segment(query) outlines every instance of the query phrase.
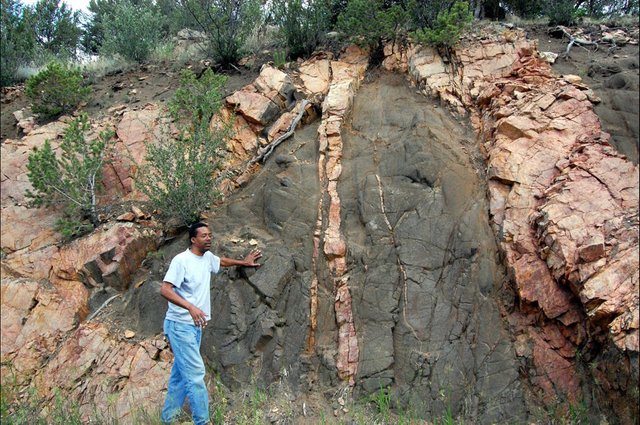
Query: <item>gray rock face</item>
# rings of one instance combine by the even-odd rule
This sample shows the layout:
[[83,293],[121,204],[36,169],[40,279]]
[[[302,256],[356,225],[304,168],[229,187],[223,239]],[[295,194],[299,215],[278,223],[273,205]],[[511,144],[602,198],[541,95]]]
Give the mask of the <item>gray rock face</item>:
[[351,256],[350,277],[354,313],[361,353],[357,381],[363,391],[370,393],[382,386],[393,385],[400,399],[427,417],[439,417],[450,406],[454,413],[475,423],[488,423],[522,419],[525,414],[515,355],[498,308],[496,293],[504,278],[497,257],[493,234],[488,225],[485,189],[469,158],[471,133],[405,86],[400,77],[388,76],[378,82],[364,86],[357,94],[353,111],[352,131],[345,136],[344,180],[339,186],[345,217],[344,228]]
[[[359,351],[355,390],[365,395],[390,385],[396,399],[423,417],[441,417],[450,407],[454,414],[477,424],[523,420],[526,414],[514,351],[499,311],[497,292],[504,278],[487,216],[488,209],[483,181],[470,161],[472,133],[423,97],[413,93],[400,76],[383,76],[381,80],[362,86],[355,100],[350,131],[343,131],[344,155],[338,189],[342,203],[342,226],[347,246],[347,271]],[[252,248],[240,241],[256,240],[264,255],[260,270],[227,270],[213,280],[213,319],[205,334],[204,354],[226,383],[233,386],[256,381],[265,384],[284,377],[302,390],[318,380],[328,385],[338,384],[336,365],[337,326],[330,272],[319,265],[316,342],[310,352],[307,339],[310,327],[310,288],[313,277],[313,234],[318,214],[319,192],[316,159],[316,125],[299,130],[241,193],[233,195],[210,221],[222,255],[240,257]]]
[[[252,248],[246,242],[254,238],[263,252],[262,267],[255,269],[228,269],[214,279],[212,289],[212,304],[213,318],[205,333],[203,352],[226,383],[232,386],[255,382],[266,385],[285,375],[295,385],[305,381],[308,364],[304,359],[309,323],[312,235],[317,213],[317,170],[313,159],[317,125],[311,125],[296,132],[294,136],[279,148],[279,152],[238,196],[232,197],[210,222],[215,237],[220,237],[218,249],[213,251],[225,256],[241,258]],[[286,160],[276,160],[287,151]],[[228,240],[239,240],[244,242],[233,243]]]

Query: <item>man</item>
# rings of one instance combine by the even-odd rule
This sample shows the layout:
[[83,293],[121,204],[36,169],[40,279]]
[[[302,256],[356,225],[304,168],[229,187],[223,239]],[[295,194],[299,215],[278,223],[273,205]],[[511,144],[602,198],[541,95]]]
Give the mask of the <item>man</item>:
[[208,393],[204,380],[205,374],[205,366],[199,350],[203,328],[211,318],[210,297],[210,283],[211,273],[218,273],[220,267],[237,266],[260,267],[256,262],[261,256],[260,250],[254,250],[242,260],[214,256],[210,251],[212,235],[207,225],[199,222],[190,226],[189,235],[191,244],[188,249],[174,257],[164,278],[160,293],[169,302],[164,324],[164,332],[168,339],[174,354],[174,362],[169,380],[167,394],[162,412],[162,422],[169,423],[176,420],[181,411],[185,398],[188,399],[195,425],[209,424]]

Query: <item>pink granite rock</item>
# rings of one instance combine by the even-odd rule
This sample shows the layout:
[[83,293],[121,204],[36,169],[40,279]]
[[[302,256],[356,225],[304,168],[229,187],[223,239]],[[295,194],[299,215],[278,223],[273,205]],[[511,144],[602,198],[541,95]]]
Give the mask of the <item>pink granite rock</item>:
[[325,57],[314,57],[300,65],[299,70],[299,78],[303,81],[299,88],[310,96],[319,95],[325,96],[328,90],[331,78],[330,59]]
[[[526,303],[519,305],[526,318],[540,309],[544,315],[543,328],[531,327],[535,322],[523,324],[521,318],[514,322],[528,336],[537,373],[531,383],[552,394],[574,397],[580,391],[572,358],[577,346],[583,343],[588,327],[591,337],[624,350],[638,351],[638,167],[613,152],[593,110],[593,97],[579,78],[554,76],[549,65],[538,57],[535,44],[515,33],[509,39],[493,36],[486,37],[481,44],[463,42],[456,52],[459,72],[451,72],[435,52],[429,49],[407,49],[408,70],[412,78],[425,93],[436,95],[457,112],[462,104],[474,112],[471,121],[481,133],[487,163],[491,216],[519,298]],[[544,329],[558,328],[551,345]]]
[[81,280],[89,286],[99,286],[103,284],[122,290],[126,289],[130,283],[132,274],[136,271],[148,252],[156,250],[159,244],[159,230],[140,227],[133,223],[122,223],[118,222],[104,227],[61,248],[59,252],[53,260],[53,270],[51,279],[54,283],[63,280]]
[[87,289],[79,282],[69,282],[58,287],[49,284],[26,279],[3,279],[1,284],[2,294],[1,326],[2,346],[2,362],[11,365],[11,371],[19,383],[28,380],[35,371],[39,369],[49,356],[54,355],[62,338],[78,324],[87,315]]
[[139,423],[138,409],[144,410],[147,415],[153,415],[164,399],[166,386],[171,365],[171,357],[168,353],[168,345],[160,338],[151,338],[136,343],[120,340],[116,335],[112,335],[104,325],[96,323],[88,323],[82,325],[65,340],[55,357],[37,374],[34,380],[39,393],[46,398],[52,399],[54,389],[61,389],[79,401],[81,414],[86,420],[97,414],[115,419],[120,423]]

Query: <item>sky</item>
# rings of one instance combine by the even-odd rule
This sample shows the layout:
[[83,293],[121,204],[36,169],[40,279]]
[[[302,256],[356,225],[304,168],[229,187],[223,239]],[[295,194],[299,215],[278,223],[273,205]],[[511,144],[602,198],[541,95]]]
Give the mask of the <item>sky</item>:
[[[61,3],[66,3],[70,7],[75,10],[83,11],[84,12],[88,12],[89,0],[62,0]],[[20,0],[23,4],[27,5],[31,5],[35,4],[38,0]]]

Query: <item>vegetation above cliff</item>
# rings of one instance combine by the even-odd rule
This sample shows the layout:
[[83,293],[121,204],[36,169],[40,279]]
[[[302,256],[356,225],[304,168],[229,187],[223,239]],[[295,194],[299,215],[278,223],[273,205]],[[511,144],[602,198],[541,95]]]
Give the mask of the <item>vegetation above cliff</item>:
[[180,30],[187,29],[202,33],[201,52],[220,66],[230,68],[236,66],[242,57],[268,48],[285,53],[290,60],[310,55],[316,48],[354,40],[365,44],[378,45],[381,39],[408,38],[438,45],[454,45],[461,30],[469,19],[503,19],[508,15],[526,19],[540,19],[552,25],[571,25],[584,18],[616,20],[623,16],[638,17],[638,0],[541,0],[529,1],[511,0],[500,2],[496,0],[394,0],[390,1],[334,0],[278,0],[264,4],[256,0],[229,1],[161,0],[129,0],[116,2],[108,0],[91,0],[88,15],[73,10],[59,0],[40,0],[31,7],[14,0],[3,0],[1,4],[1,52],[2,62],[0,83],[4,86],[21,81],[51,61],[78,61],[97,55],[107,58],[121,58],[136,62],[143,62],[158,56],[171,56],[172,40]]

